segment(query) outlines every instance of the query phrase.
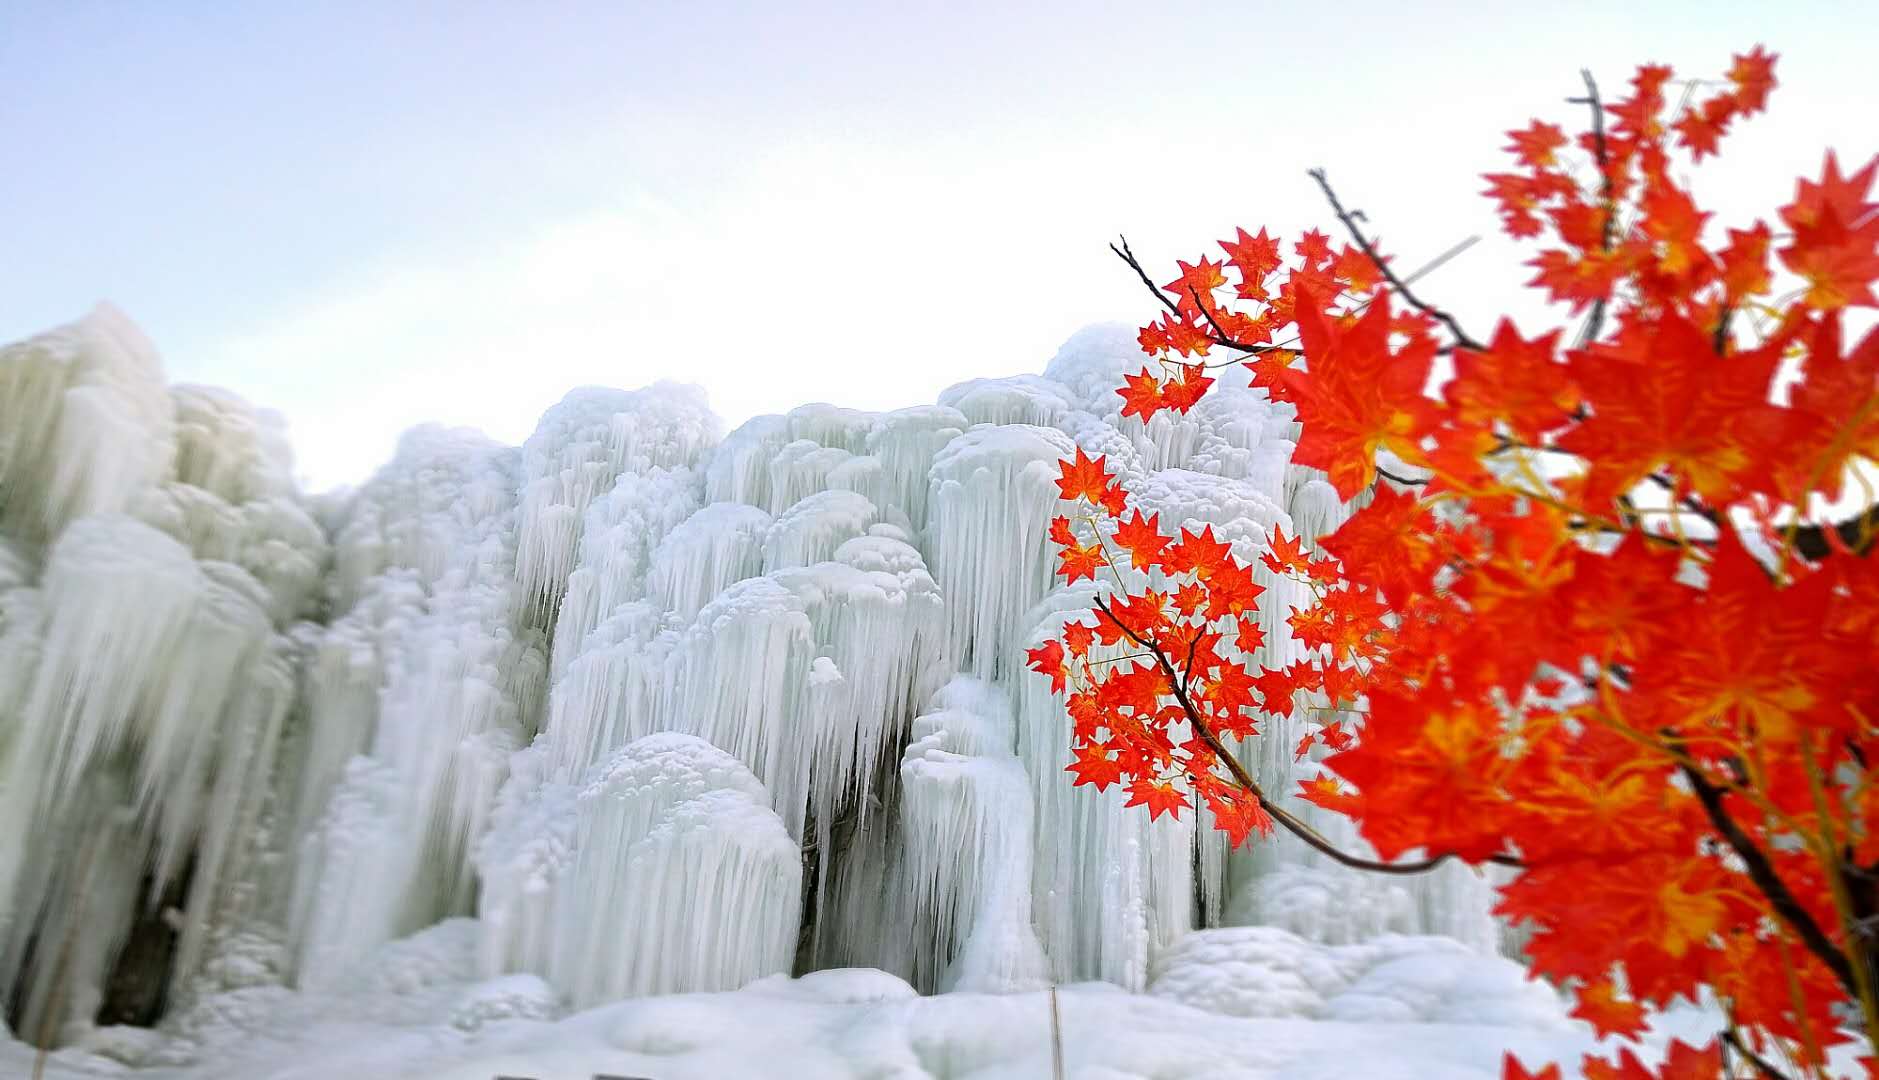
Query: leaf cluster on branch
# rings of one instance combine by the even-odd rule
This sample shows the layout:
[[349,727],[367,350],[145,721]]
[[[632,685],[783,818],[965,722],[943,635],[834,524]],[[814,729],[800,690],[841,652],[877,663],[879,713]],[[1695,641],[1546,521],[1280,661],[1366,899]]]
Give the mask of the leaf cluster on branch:
[[[1729,1023],[1707,1048],[1675,1044],[1660,1074],[1629,1052],[1583,1062],[1587,1077],[1816,1076],[1836,1044],[1879,1041],[1879,781],[1879,572],[1869,555],[1879,510],[1869,476],[1879,456],[1879,331],[1850,332],[1851,310],[1879,305],[1879,205],[1869,200],[1879,157],[1849,172],[1833,154],[1769,220],[1717,232],[1682,177],[1768,102],[1775,58],[1757,46],[1718,80],[1677,80],[1668,67],[1645,65],[1609,103],[1585,74],[1585,132],[1540,122],[1510,133],[1515,169],[1486,177],[1507,233],[1536,244],[1532,283],[1579,322],[1528,336],[1504,318],[1482,339],[1412,290],[1320,171],[1312,173],[1350,242],[1310,230],[1293,245],[1244,229],[1158,286],[1125,242],[1113,247],[1162,305],[1138,340],[1153,362],[1119,388],[1124,418],[1188,411],[1229,364],[1245,364],[1253,386],[1295,409],[1301,428],[1293,461],[1323,471],[1341,498],[1372,497],[1329,536],[1268,535],[1244,560],[1209,528],[1159,520],[1083,450],[1062,466],[1063,513],[1050,524],[1064,579],[1094,581],[1091,605],[1027,658],[1064,695],[1073,733],[1075,784],[1119,785],[1153,817],[1192,811],[1238,843],[1281,827],[1349,866],[1417,873],[1450,858],[1511,868],[1496,913],[1531,926],[1531,967],[1565,989],[1600,1035],[1639,1036],[1648,1008],[1709,992]],[[1294,793],[1265,791],[1238,757],[1273,722],[1302,714],[1308,726],[1295,754],[1318,768]],[[1341,851],[1285,805],[1293,796],[1351,818],[1375,855]],[[1267,612],[1282,578],[1307,602]],[[1454,369],[1436,397],[1424,392],[1440,356]],[[1274,651],[1264,639],[1281,622],[1297,647]]]

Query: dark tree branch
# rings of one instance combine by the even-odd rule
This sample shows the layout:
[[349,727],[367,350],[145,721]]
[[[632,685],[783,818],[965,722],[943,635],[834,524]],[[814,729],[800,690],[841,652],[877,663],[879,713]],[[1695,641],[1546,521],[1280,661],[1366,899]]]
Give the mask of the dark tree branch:
[[[1713,525],[1720,527],[1722,523],[1721,515],[1715,510],[1704,505],[1691,496],[1685,495],[1679,498],[1678,506],[1708,521]],[[1652,473],[1646,478],[1654,485],[1668,492],[1674,492],[1675,488],[1672,479],[1660,473]]]
[[1427,484],[1429,478],[1406,478],[1377,466],[1375,470],[1378,476],[1405,487],[1415,487]]
[[[1613,199],[1610,173],[1608,144],[1604,127],[1603,108],[1596,81],[1588,68],[1581,71],[1587,92],[1585,97],[1568,99],[1568,103],[1588,105],[1592,114],[1594,155],[1600,176],[1599,198],[1603,216],[1601,227],[1601,248],[1609,253],[1614,241],[1616,210]],[[1596,339],[1601,331],[1606,308],[1606,300],[1602,297],[1594,301],[1587,321],[1580,335],[1578,345],[1582,347]]]
[[1360,249],[1371,261],[1385,281],[1392,286],[1398,295],[1413,308],[1443,323],[1459,346],[1479,352],[1484,347],[1464,331],[1455,318],[1445,311],[1427,303],[1416,296],[1405,281],[1392,270],[1357,223],[1357,212],[1347,211],[1330,185],[1324,169],[1310,169],[1309,174],[1317,183],[1332,209]]
[[1839,949],[1781,879],[1767,856],[1732,817],[1724,804],[1724,789],[1712,783],[1698,769],[1680,762],[1679,769],[1697,797],[1712,825],[1742,861],[1749,877],[1777,915],[1796,935],[1804,946],[1827,966],[1850,995],[1858,993],[1853,970],[1846,954]]
[[1141,282],[1151,293],[1170,313],[1180,317],[1179,309],[1152,280],[1130,248],[1125,237],[1119,237],[1120,248],[1115,243],[1109,244],[1109,249],[1127,264],[1135,273]]
[[[1155,284],[1129,246],[1125,238],[1119,237],[1120,246],[1113,242],[1108,248],[1131,269],[1142,283],[1171,315],[1185,322],[1186,318],[1180,311],[1177,304],[1169,299],[1165,291]],[[1214,332],[1206,336],[1212,344],[1251,355],[1258,355],[1277,350],[1277,346],[1244,344],[1235,340],[1222,329],[1196,295],[1195,303]]]
[[1749,1062],[1759,1075],[1767,1080],[1791,1080],[1788,1076],[1771,1063],[1748,1047],[1733,1025],[1723,1031],[1721,1035],[1722,1043]]
[[1820,561],[1837,551],[1836,541],[1829,536],[1830,531],[1838,536],[1837,544],[1860,556],[1870,555],[1876,531],[1879,532],[1879,503],[1854,517],[1837,523],[1806,526],[1794,531],[1794,544],[1796,552],[1810,561]]

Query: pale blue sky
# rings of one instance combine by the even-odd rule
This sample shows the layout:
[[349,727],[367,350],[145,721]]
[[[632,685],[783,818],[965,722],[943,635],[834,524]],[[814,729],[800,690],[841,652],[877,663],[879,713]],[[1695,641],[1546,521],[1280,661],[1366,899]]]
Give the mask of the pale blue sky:
[[[1563,102],[1588,64],[1613,88],[1643,59],[1711,75],[1758,40],[1783,55],[1771,113],[1738,130],[1722,165],[1698,174],[1699,192],[1736,215],[1774,204],[1828,144],[1857,160],[1877,148],[1879,89],[1870,69],[1879,13],[1873,4],[1336,5],[1308,11],[1303,4],[210,4],[0,2],[0,341],[24,337],[109,298],[152,335],[174,380],[223,384],[288,415],[303,472],[317,485],[363,479],[406,426],[424,420],[471,424],[514,441],[570,386],[679,377],[703,383],[728,421],[817,399],[876,408],[923,402],[958,378],[1037,369],[1063,338],[1087,321],[1144,317],[1147,300],[1102,245],[1122,230],[1160,270],[1241,224],[1287,231],[1328,220],[1304,169],[1321,164],[1409,264],[1494,225],[1477,174],[1500,165],[1501,132],[1534,116],[1578,120]],[[1521,303],[1516,250],[1486,242],[1430,281],[1429,291],[1476,320]]]

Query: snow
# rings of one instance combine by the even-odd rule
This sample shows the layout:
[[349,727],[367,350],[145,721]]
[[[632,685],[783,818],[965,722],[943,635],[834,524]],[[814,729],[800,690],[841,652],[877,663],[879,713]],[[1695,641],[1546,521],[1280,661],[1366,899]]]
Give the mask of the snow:
[[[50,1057],[51,1080],[130,1075],[142,1080],[321,1080],[334,1076],[436,1080],[487,1080],[494,1076],[587,1080],[596,1074],[703,1080],[750,1076],[805,1078],[934,1077],[1023,1080],[1052,1074],[1051,995],[1041,989],[998,995],[965,991],[923,997],[902,979],[868,968],[757,978],[734,991],[633,998],[574,1013],[538,976],[516,974],[486,980],[474,972],[474,923],[453,919],[382,951],[336,995],[247,987],[203,999],[164,1031],[103,1028]],[[1175,956],[1150,995],[1131,994],[1104,983],[1067,984],[1055,990],[1065,1076],[1078,1080],[1162,1080],[1197,1077],[1249,1080],[1330,1080],[1355,1076],[1417,1080],[1498,1079],[1502,1053],[1512,1050],[1532,1067],[1554,1060],[1571,1067],[1598,1043],[1546,988],[1521,981],[1515,965],[1430,938],[1389,938],[1367,947],[1317,947],[1284,934],[1211,931]],[[1647,1061],[1674,1037],[1701,1042],[1711,1037],[1720,1014],[1709,1008],[1684,1007],[1655,1017],[1641,1048]],[[0,1041],[0,1071],[24,1076],[31,1066],[28,1047]],[[1265,998],[1251,1014],[1231,1009]]]
[[[1576,1059],[1591,1035],[1509,958],[1517,939],[1489,915],[1495,882],[1457,865],[1410,880],[1361,876],[1282,836],[1232,852],[1204,821],[1160,819],[1068,781],[1069,717],[1022,655],[1113,583],[1059,585],[1045,529],[1057,509],[1057,462],[1077,448],[1106,456],[1138,507],[1170,529],[1210,527],[1250,562],[1276,526],[1313,540],[1350,513],[1318,472],[1291,464],[1296,418],[1232,370],[1190,415],[1122,419],[1116,381],[1142,365],[1127,327],[1097,326],[1074,335],[1041,372],[960,383],[931,404],[875,414],[821,403],[751,420],[726,435],[695,387],[571,391],[516,449],[469,431],[420,426],[359,489],[312,497],[298,490],[282,418],[216,388],[165,385],[154,347],[111,308],[0,351],[0,815],[34,826],[0,849],[0,986],[12,992],[22,1041],[0,1040],[0,1073],[24,1072],[29,1042],[57,1042],[50,1075],[62,1077],[593,1076],[1034,1077],[1050,1072],[1048,988],[1055,984],[1069,1077],[1493,1076],[1505,1047],[1539,1061]],[[159,1028],[97,1027],[94,1018],[138,915],[172,884],[181,899]],[[1291,760],[1304,720],[1295,714],[1240,750],[1268,790],[1290,790],[1313,766]],[[1298,587],[1256,571],[1276,600],[1256,662],[1278,666],[1301,655],[1282,616]],[[1714,1016],[1695,1007],[1661,1022],[1701,1043]],[[1299,808],[1338,844],[1362,850],[1345,820]]]

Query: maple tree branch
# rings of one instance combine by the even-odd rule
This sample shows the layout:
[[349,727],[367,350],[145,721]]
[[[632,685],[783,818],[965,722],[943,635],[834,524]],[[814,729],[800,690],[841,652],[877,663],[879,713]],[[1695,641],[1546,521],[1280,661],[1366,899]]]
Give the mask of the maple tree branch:
[[[1160,287],[1155,284],[1130,248],[1125,237],[1118,237],[1120,247],[1115,243],[1108,244],[1109,250],[1130,267],[1142,283],[1168,312],[1185,323],[1186,318]],[[1228,336],[1196,296],[1195,301],[1209,325],[1213,327],[1215,333],[1206,335],[1212,344],[1252,355],[1264,354],[1281,348],[1273,345],[1250,345],[1241,343]]]
[[[1694,496],[1680,495],[1678,502],[1679,506],[1717,526],[1722,524],[1721,515],[1715,510],[1702,504]],[[1647,476],[1648,481],[1665,491],[1675,493],[1676,489],[1671,479],[1660,473],[1652,473]]]
[[1721,1042],[1749,1063],[1759,1075],[1767,1080],[1791,1080],[1788,1076],[1771,1063],[1748,1047],[1740,1037],[1736,1027],[1732,1024],[1721,1033]]
[[1879,503],[1854,517],[1835,523],[1801,527],[1795,531],[1793,546],[1796,552],[1810,561],[1820,561],[1836,551],[1836,541],[1828,536],[1830,530],[1838,535],[1838,541],[1855,555],[1864,556],[1871,552],[1875,535],[1874,529],[1879,529]]
[[1240,348],[1239,344],[1222,328],[1206,305],[1202,302],[1196,289],[1190,285],[1189,292],[1202,316],[1213,329],[1218,341],[1230,347]]
[[1378,476],[1405,487],[1413,487],[1425,485],[1429,482],[1429,478],[1410,478],[1402,477],[1378,466],[1374,469]]
[[1410,290],[1408,283],[1392,270],[1357,223],[1358,212],[1347,211],[1330,185],[1324,168],[1310,169],[1308,174],[1316,181],[1332,209],[1363,253],[1368,257],[1379,273],[1405,302],[1417,310],[1442,322],[1460,346],[1476,351],[1482,351],[1482,345],[1466,333],[1451,314],[1420,299]]
[[1687,763],[1679,761],[1678,768],[1692,788],[1711,823],[1742,861],[1749,877],[1777,915],[1796,935],[1805,947],[1826,965],[1840,983],[1850,991],[1856,983],[1848,957],[1837,947],[1780,877],[1767,856],[1732,817],[1724,804],[1724,790]]
[[[1269,798],[1240,761],[1225,746],[1200,714],[1186,693],[1182,680],[1161,646],[1138,634],[1117,617],[1099,595],[1093,601],[1095,607],[1127,636],[1151,654],[1170,681],[1173,693],[1196,733],[1226,766],[1237,784],[1255,799],[1260,808],[1304,843],[1342,865],[1359,870],[1398,875],[1411,875],[1425,873],[1458,856],[1451,852],[1408,863],[1388,863],[1359,857],[1343,851],[1309,825]],[[1525,864],[1513,856],[1495,855],[1483,861],[1497,865],[1520,867]]]
[[1118,237],[1120,248],[1114,242],[1108,245],[1110,250],[1133,270],[1141,282],[1170,313],[1180,317],[1179,309],[1150,278],[1130,248],[1125,237]]
[[[1615,211],[1609,167],[1609,153],[1603,118],[1603,108],[1595,78],[1589,68],[1581,71],[1587,92],[1586,97],[1567,99],[1571,104],[1587,104],[1592,112],[1594,156],[1600,175],[1600,203],[1603,214],[1601,226],[1601,250],[1609,252],[1614,241]],[[1606,308],[1606,298],[1600,297],[1593,302],[1587,321],[1580,334],[1578,345],[1581,347],[1596,339],[1601,330]]]

